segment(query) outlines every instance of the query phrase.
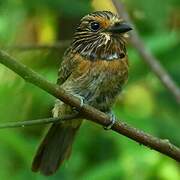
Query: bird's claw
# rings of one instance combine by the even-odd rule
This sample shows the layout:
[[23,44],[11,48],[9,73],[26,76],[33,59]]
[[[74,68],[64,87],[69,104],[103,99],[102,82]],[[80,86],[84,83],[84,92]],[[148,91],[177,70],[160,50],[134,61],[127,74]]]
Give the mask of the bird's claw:
[[82,97],[78,98],[80,99],[80,107],[83,107],[84,103],[84,98]]
[[[75,97],[79,98],[80,102],[80,107],[83,107],[84,103],[84,97],[80,96],[74,95]],[[77,111],[76,112],[78,111],[76,107],[72,107],[73,111]]]
[[105,126],[104,127],[105,130],[110,130],[115,123],[116,121],[115,115],[113,114],[109,115],[111,116],[111,121],[109,125]]

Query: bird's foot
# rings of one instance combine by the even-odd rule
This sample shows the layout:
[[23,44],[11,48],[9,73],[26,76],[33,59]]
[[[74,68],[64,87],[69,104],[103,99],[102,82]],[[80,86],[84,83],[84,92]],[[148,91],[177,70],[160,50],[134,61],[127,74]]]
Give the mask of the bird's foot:
[[[76,97],[80,100],[80,108],[83,107],[84,103],[84,97],[77,95],[73,95]],[[73,111],[77,112],[79,110],[75,107],[72,107]]]
[[110,117],[111,121],[109,125],[105,126],[104,127],[105,130],[110,130],[115,123],[116,122],[116,118],[114,114],[113,113],[109,113],[110,115]]
[[80,96],[80,107],[83,107],[84,103],[84,97]]

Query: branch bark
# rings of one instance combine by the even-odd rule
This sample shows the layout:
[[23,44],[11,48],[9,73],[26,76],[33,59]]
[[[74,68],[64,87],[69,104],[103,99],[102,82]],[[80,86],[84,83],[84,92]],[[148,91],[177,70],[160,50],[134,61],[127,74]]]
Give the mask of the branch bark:
[[22,127],[26,127],[35,125],[39,125],[53,123],[57,123],[62,121],[71,120],[79,116],[77,114],[73,114],[71,115],[66,115],[60,118],[47,118],[32,120],[25,121],[15,122],[9,122],[1,124],[0,125],[0,129],[15,128]]
[[143,41],[140,37],[137,30],[136,30],[135,26],[131,20],[123,5],[120,1],[116,0],[112,0],[113,3],[117,10],[118,14],[122,17],[133,26],[133,30],[134,31],[130,32],[131,36],[130,41],[131,43],[135,48],[144,62],[149,66],[154,73],[159,79],[162,83],[169,91],[174,97],[178,104],[180,104],[180,90],[179,88],[174,81],[160,63],[160,61],[155,57],[153,55],[146,47],[144,42]]
[[[81,108],[81,103],[79,99],[78,98],[73,96],[65,91],[57,85],[49,82],[42,77],[38,74],[24,65],[18,62],[13,58],[3,51],[0,51],[0,63],[1,63],[12,70],[20,76],[25,80],[35,85],[44,90],[53,96],[59,99],[69,105],[78,109],[80,114],[87,119],[99,124],[103,126],[107,126],[111,123],[111,119],[109,116],[102,112],[86,104],[84,104]],[[128,137],[133,140],[150,148],[160,152],[163,154],[168,156],[179,162],[180,162],[180,149],[169,142],[170,141],[160,139],[152,136],[128,125],[127,124],[120,121],[121,120],[116,120],[115,124],[112,126],[112,130],[127,137]]]

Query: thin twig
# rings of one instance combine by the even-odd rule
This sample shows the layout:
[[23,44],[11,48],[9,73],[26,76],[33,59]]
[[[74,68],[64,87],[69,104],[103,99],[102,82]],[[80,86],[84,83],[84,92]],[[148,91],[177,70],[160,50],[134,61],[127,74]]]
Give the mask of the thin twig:
[[71,120],[77,117],[77,114],[73,114],[71,115],[66,115],[60,118],[47,118],[32,120],[25,121],[15,122],[9,122],[0,124],[0,129],[14,128],[23,127],[31,126],[36,125],[42,125],[51,123],[55,123],[68,120]]
[[[44,90],[55,97],[61,100],[67,104],[73,107],[76,107],[79,112],[82,116],[103,126],[107,126],[111,123],[111,119],[109,116],[102,112],[86,104],[85,103],[82,107],[79,98],[75,97],[68,93],[57,85],[49,82],[42,77],[38,74],[24,65],[18,62],[13,58],[3,51],[0,51],[0,63],[1,63],[15,72],[24,79],[29,82],[35,85]],[[124,135],[137,142],[151,148],[164,154],[180,162],[180,149],[169,142],[169,141],[160,139],[152,136],[128,125],[119,120],[115,122],[115,123],[112,127],[112,129],[120,134]]]
[[179,103],[180,105],[180,90],[179,88],[171,77],[168,73],[163,67],[160,63],[160,61],[146,48],[145,44],[141,38],[140,37],[135,27],[135,26],[131,20],[123,5],[120,1],[114,0],[112,0],[113,3],[117,10],[118,14],[122,17],[133,26],[133,31],[131,32],[131,36],[130,41],[137,51],[142,58],[142,59],[151,69],[159,79],[162,83],[169,91],[174,97],[178,104]]

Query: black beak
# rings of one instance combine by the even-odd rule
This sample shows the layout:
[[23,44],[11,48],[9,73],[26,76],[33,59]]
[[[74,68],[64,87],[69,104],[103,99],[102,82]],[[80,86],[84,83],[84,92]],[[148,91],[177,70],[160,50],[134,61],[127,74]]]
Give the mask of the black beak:
[[117,23],[111,27],[107,29],[108,32],[117,33],[125,33],[133,29],[127,24],[125,23]]

